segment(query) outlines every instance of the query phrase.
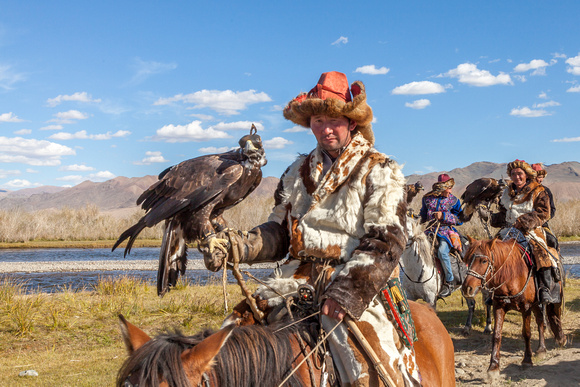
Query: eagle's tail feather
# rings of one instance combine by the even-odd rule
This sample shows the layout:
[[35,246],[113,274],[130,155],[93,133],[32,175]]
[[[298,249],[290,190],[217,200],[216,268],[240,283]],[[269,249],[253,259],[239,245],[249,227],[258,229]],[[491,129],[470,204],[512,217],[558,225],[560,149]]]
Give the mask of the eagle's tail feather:
[[162,244],[160,251],[158,272],[157,279],[157,294],[161,297],[176,285],[180,274],[185,275],[187,256],[187,247],[180,228],[175,226],[176,222],[173,218],[166,223]]
[[125,249],[124,253],[124,257],[129,254],[132,246],[135,240],[139,234],[147,225],[143,222],[139,221],[139,222],[132,226],[124,232],[120,236],[113,246],[111,251],[114,251],[122,242],[128,238],[130,238]]

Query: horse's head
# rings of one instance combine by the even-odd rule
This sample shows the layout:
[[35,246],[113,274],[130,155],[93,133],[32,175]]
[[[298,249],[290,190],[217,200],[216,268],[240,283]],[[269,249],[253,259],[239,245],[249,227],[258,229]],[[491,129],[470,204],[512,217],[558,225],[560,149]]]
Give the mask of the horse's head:
[[179,335],[169,336],[162,336],[151,339],[146,333],[126,320],[123,316],[119,314],[121,331],[129,356],[118,373],[117,386],[121,387],[142,386],[172,386],[183,387],[193,385],[204,385],[208,377],[207,374],[214,359],[229,336],[235,325],[230,325],[208,336],[197,342],[190,341],[185,337]]
[[493,249],[498,239],[480,241],[468,236],[470,246],[465,255],[464,261],[468,266],[467,275],[462,285],[462,293],[465,298],[473,298],[489,280],[494,271],[493,266]]

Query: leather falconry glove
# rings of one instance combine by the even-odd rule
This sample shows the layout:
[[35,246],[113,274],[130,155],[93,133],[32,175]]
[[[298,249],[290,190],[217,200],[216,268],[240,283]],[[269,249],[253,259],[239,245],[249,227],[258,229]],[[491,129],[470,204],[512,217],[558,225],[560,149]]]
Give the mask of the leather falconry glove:
[[236,230],[228,230],[222,231],[216,234],[216,238],[222,238],[229,241],[226,254],[221,249],[215,249],[211,252],[206,249],[199,249],[204,257],[204,262],[207,269],[215,272],[219,270],[223,267],[223,260],[226,259],[233,263],[234,254],[233,249],[236,249],[238,259],[240,263],[246,263],[271,262],[276,261],[284,257],[288,253],[289,242],[286,230],[279,224],[275,222],[267,222],[247,232]]

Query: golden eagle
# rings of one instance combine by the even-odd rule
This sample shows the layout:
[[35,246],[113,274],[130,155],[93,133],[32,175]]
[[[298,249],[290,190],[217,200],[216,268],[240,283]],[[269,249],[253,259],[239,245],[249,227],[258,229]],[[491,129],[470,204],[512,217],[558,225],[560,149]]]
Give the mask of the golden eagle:
[[253,124],[249,135],[243,136],[239,142],[240,148],[225,153],[202,156],[184,161],[165,170],[158,176],[159,180],[141,194],[136,203],[147,212],[137,223],[122,233],[112,249],[114,251],[120,243],[129,238],[124,255],[129,254],[136,237],[146,227],[151,227],[162,221],[166,221],[159,259],[157,286],[158,295],[163,296],[171,286],[175,286],[179,275],[185,274],[187,259],[187,242],[197,241],[212,252],[214,248],[224,249],[228,242],[222,239],[215,238],[215,234],[228,226],[222,216],[225,210],[239,203],[258,186],[262,178],[261,167],[265,165],[266,161],[260,136],[256,134],[256,129]]
[[473,214],[480,204],[483,204],[489,211],[489,207],[494,203],[497,202],[506,185],[503,179],[497,180],[493,178],[481,178],[475,180],[466,187],[464,192],[461,197],[463,207],[464,221],[468,221],[472,218]]

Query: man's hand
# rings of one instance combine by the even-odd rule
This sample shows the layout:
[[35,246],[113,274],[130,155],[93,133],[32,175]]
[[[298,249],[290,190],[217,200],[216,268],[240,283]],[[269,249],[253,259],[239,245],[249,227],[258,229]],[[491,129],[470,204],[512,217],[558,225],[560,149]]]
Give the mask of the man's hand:
[[442,220],[443,218],[443,212],[439,211],[435,212],[432,213],[432,214],[434,218],[438,220]]
[[342,320],[346,315],[346,313],[342,307],[332,298],[325,299],[325,301],[321,309],[321,313],[337,320]]

